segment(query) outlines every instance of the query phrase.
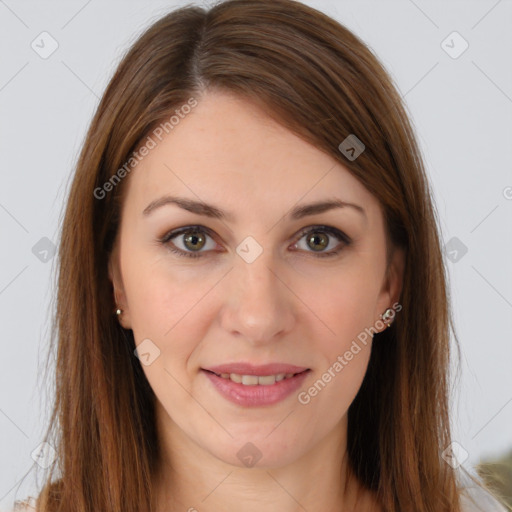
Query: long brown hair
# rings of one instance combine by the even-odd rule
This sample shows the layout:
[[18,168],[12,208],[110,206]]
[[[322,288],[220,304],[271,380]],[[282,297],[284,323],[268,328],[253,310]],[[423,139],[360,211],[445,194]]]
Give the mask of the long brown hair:
[[[78,160],[64,216],[60,243],[57,303],[54,331],[56,361],[55,404],[46,440],[56,448],[57,460],[38,499],[39,512],[151,511],[152,479],[159,455],[154,413],[154,394],[134,353],[133,331],[121,328],[113,313],[115,307],[107,261],[117,233],[123,194],[130,171],[125,165],[157,125],[168,120],[176,108],[214,88],[233,92],[265,109],[269,116],[340,162],[379,200],[385,217],[388,245],[406,249],[406,261],[401,299],[402,310],[389,329],[375,335],[369,366],[361,388],[348,411],[348,450],[351,470],[364,486],[374,491],[385,511],[450,512],[459,511],[459,489],[455,471],[440,455],[451,441],[448,407],[449,394],[450,328],[454,332],[447,294],[447,277],[443,261],[437,217],[423,163],[405,108],[391,78],[369,48],[344,26],[316,10],[291,0],[228,0],[207,10],[197,7],[180,8],[164,16],[146,30],[125,55],[110,82],[95,113]],[[365,151],[355,160],[345,158],[338,146],[351,133],[365,144]],[[106,184],[124,165],[125,173],[106,191]]]

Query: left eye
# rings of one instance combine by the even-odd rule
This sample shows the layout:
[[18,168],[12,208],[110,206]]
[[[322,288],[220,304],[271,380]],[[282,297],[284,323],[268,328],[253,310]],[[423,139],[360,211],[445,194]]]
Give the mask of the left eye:
[[[351,242],[348,236],[335,228],[324,226],[317,226],[319,227],[309,228],[301,233],[299,241],[292,246],[295,248],[299,246],[299,242],[305,237],[305,241],[307,248],[313,249],[314,256],[323,257],[336,256],[342,248],[334,249],[339,246],[341,241],[347,247]],[[331,246],[333,237],[337,240],[338,244],[334,243],[330,251],[324,250]]]
[[[168,233],[159,241],[173,252],[180,256],[193,257],[195,258],[203,256],[203,252],[214,249],[216,245],[210,233],[210,230],[201,226],[189,226]],[[332,246],[329,252],[323,250],[329,248],[332,244],[332,237],[345,246],[350,245],[351,241],[349,237],[342,232],[335,228],[327,226],[315,226],[303,230],[299,235],[299,240],[291,247],[302,249],[299,247],[301,239],[306,238],[306,252],[312,252],[315,257],[325,257],[334,256],[340,252],[341,248],[334,250]],[[181,243],[170,242],[175,239]],[[208,247],[208,239],[212,240]],[[339,246],[339,243],[333,246],[335,247]],[[201,249],[207,249],[202,252]]]

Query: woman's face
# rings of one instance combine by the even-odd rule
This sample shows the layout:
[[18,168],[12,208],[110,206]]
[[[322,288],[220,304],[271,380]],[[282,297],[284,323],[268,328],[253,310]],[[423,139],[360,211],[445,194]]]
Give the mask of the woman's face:
[[[366,372],[373,337],[365,329],[384,330],[379,316],[399,298],[403,258],[396,252],[391,275],[385,278],[385,237],[383,217],[377,200],[338,162],[280,126],[248,102],[226,93],[209,92],[144,158],[129,175],[118,239],[109,266],[119,307],[123,308],[122,326],[133,330],[143,370],[157,397],[157,413],[162,435],[177,436],[228,464],[274,467],[294,462],[318,444],[345,430],[347,409],[355,397]],[[342,201],[356,206],[309,209],[304,206],[331,201]],[[275,368],[216,368],[219,377],[207,369],[235,363],[257,366],[275,364]],[[182,205],[162,199],[167,196],[181,199]],[[283,375],[308,370],[292,378]]]

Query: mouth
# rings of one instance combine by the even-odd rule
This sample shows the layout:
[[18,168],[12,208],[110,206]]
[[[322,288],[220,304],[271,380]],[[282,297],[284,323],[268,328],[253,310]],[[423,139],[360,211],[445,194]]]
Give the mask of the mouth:
[[313,370],[289,365],[271,365],[255,367],[243,364],[235,364],[206,369],[202,368],[201,373],[206,376],[209,382],[222,397],[235,404],[242,407],[253,407],[270,406],[289,398],[303,386],[309,374]]
[[310,369],[306,369],[298,372],[283,373],[283,372],[274,374],[266,375],[243,374],[233,373],[218,373],[211,370],[203,369],[205,371],[223,379],[229,380],[233,382],[247,386],[269,386],[273,385],[277,382],[293,378],[297,376],[310,371]]

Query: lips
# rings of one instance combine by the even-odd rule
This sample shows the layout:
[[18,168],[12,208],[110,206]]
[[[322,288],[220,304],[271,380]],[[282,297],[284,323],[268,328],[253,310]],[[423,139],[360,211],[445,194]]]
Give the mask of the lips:
[[[239,406],[247,407],[264,406],[269,406],[282,401],[289,397],[301,387],[311,370],[292,365],[275,364],[258,366],[243,364],[215,366],[210,369],[201,369],[201,373],[206,377],[216,391],[227,400]],[[241,372],[252,372],[239,374],[226,372],[235,369]],[[282,370],[292,370],[288,373],[283,373]],[[282,373],[275,374],[271,372],[277,371]]]

